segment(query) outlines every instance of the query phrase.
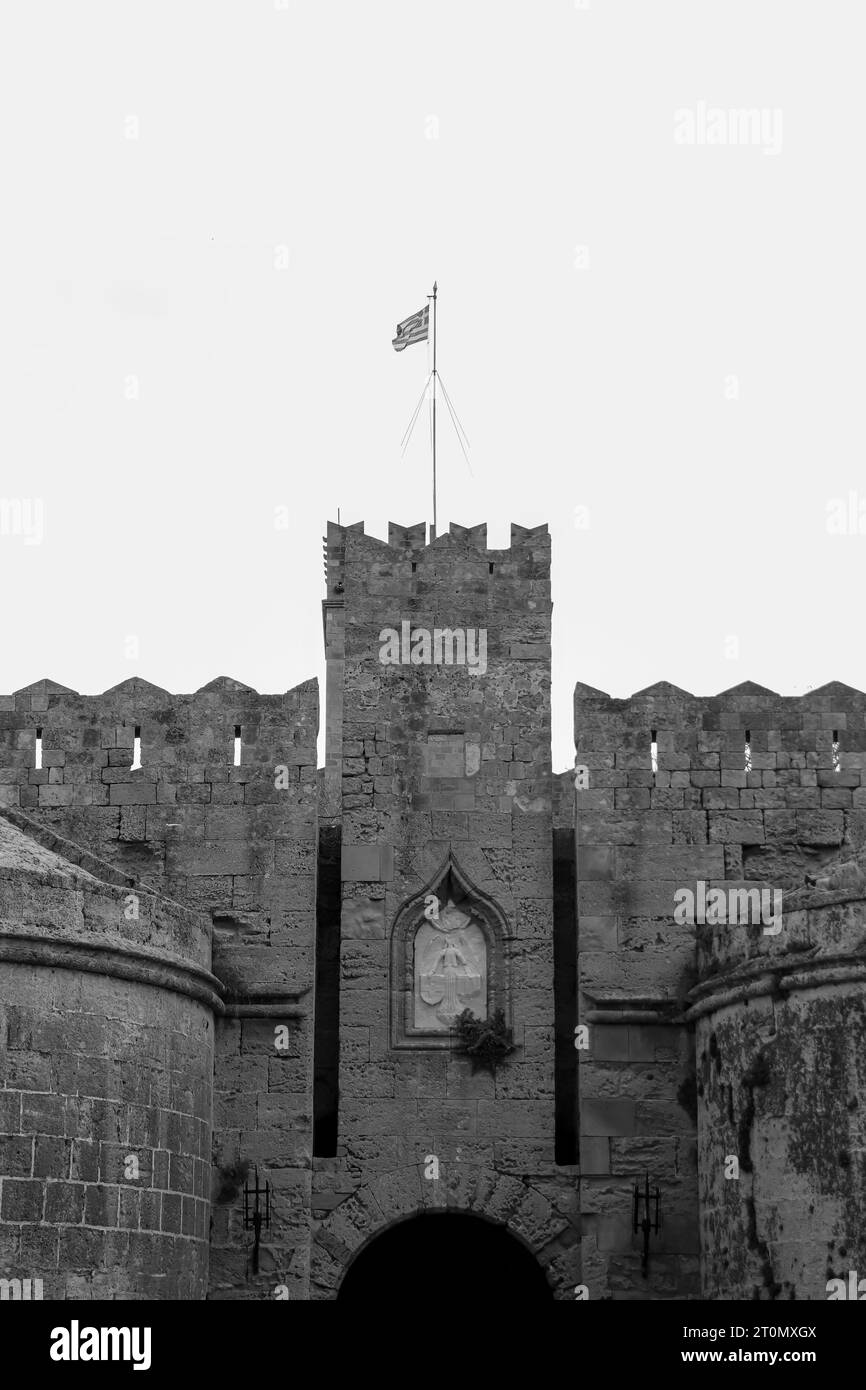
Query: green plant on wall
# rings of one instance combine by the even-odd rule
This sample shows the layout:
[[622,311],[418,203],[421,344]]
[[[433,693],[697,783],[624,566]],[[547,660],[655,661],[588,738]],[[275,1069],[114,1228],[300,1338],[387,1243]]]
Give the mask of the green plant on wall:
[[514,1050],[512,1031],[507,1025],[503,1008],[498,1008],[487,1021],[479,1019],[467,1008],[455,1019],[455,1031],[457,1035],[457,1049],[467,1054],[471,1058],[473,1074],[480,1069],[487,1069],[494,1073],[498,1062]]

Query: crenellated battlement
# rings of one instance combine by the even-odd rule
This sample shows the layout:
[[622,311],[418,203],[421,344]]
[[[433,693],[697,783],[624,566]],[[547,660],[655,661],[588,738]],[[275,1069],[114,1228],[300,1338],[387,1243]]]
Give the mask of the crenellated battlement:
[[638,702],[689,702],[705,706],[717,701],[738,705],[775,703],[781,701],[812,702],[821,708],[839,701],[859,700],[866,710],[866,693],[835,680],[801,695],[785,696],[750,681],[743,682],[713,696],[698,696],[669,682],[660,681],[627,697],[618,699],[599,689],[580,682],[575,685],[575,702],[605,702],[615,709],[624,709]]
[[[748,681],[714,696],[700,697],[662,681],[625,699],[615,699],[601,691],[579,683],[574,692],[575,731],[578,760],[591,766],[606,754],[614,757],[613,769],[638,771],[650,767],[650,746],[654,729],[659,773],[702,771],[739,772],[747,776],[743,788],[771,788],[805,780],[789,775],[799,770],[833,773],[828,788],[853,790],[861,786],[859,773],[866,770],[866,694],[836,681],[802,695],[784,696]],[[740,786],[721,777],[720,785]],[[702,785],[713,785],[708,776]]]
[[[317,687],[315,677],[303,682],[280,695],[261,696],[254,688],[227,676],[220,676],[190,694],[174,694],[136,675],[94,696],[83,696],[77,691],[46,678],[14,691],[11,696],[0,696],[0,711],[7,711],[14,708],[48,709],[50,697],[71,696],[82,698],[129,697],[150,699],[189,700],[201,695],[251,695],[261,699],[285,699]],[[30,697],[30,705],[20,702],[18,697]],[[9,704],[10,699],[16,703]]]
[[[137,823],[134,838],[142,839],[145,814],[154,824],[167,818],[167,808],[179,803],[232,805],[254,797],[263,802],[278,797],[272,785],[275,765],[287,765],[289,780],[315,785],[319,710],[317,681],[311,680],[281,694],[263,695],[231,677],[219,677],[191,694],[172,694],[136,676],[97,695],[82,695],[46,678],[0,699],[0,805],[35,812],[91,808],[122,809],[126,818]],[[140,765],[133,765],[137,745]],[[236,739],[241,761],[236,765]]]
[[866,694],[835,681],[801,696],[784,696],[748,682],[704,699],[662,682],[621,700],[582,684],[574,690],[576,762],[586,769],[586,784],[576,795],[578,835],[586,843],[627,837],[633,844],[656,837],[659,843],[708,846],[719,859],[712,876],[768,880],[789,888],[846,845],[859,846],[866,841]]
[[451,521],[448,531],[428,541],[426,537],[427,525],[423,522],[408,526],[388,522],[388,542],[366,535],[363,521],[345,527],[329,521],[323,542],[327,601],[340,602],[344,590],[347,553],[366,564],[406,565],[408,574],[412,565],[451,552],[477,557],[489,564],[524,564],[528,561],[549,565],[551,539],[546,523],[530,529],[511,522],[510,547],[492,550],[487,547],[487,523],[465,526]]

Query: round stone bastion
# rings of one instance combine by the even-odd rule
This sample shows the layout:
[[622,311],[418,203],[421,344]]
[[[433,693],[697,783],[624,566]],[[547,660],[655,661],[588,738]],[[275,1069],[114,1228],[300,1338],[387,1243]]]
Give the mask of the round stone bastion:
[[853,1270],[866,1277],[866,905],[862,892],[826,892],[811,888],[785,893],[776,920],[698,927],[698,982],[690,994],[687,1018],[695,1026],[702,1292],[706,1299],[817,1300],[828,1298],[830,1280],[848,1281]]
[[30,1281],[29,1296],[50,1299],[197,1299],[205,1297],[208,1257],[214,1017],[220,1006],[220,986],[211,973],[210,919],[150,892],[77,847],[12,816],[0,816],[0,1279]]

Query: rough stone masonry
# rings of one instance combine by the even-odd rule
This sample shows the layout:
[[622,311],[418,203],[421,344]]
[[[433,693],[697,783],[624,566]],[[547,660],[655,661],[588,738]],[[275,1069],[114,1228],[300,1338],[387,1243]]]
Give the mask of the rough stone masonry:
[[[858,856],[866,840],[866,695],[836,683],[794,699],[749,684],[702,700],[663,682],[622,701],[580,684],[575,693],[576,774],[552,772],[550,758],[550,539],[546,528],[513,527],[508,549],[488,549],[485,526],[457,527],[428,542],[425,526],[390,526],[387,544],[356,526],[328,525],[324,612],[326,766],[317,771],[318,691],[314,680],[274,696],[222,677],[190,695],[173,695],[137,678],[90,697],[46,679],[0,699],[0,1280],[42,1280],[45,1298],[330,1299],[402,1223],[423,1242],[425,1213],[451,1219],[448,1231],[501,1229],[557,1299],[825,1298],[828,1282],[866,1268],[864,1208],[864,913],[861,887],[836,887],[827,866]],[[675,920],[676,894],[710,888],[781,890],[782,929]],[[476,662],[411,660],[411,632],[484,634],[484,669]],[[633,1188],[650,1178],[665,1217],[645,1252],[632,1220]],[[506,1051],[486,1069],[461,1049],[460,1017],[467,1011]],[[243,1205],[256,1183],[270,1186],[270,1219],[256,1250]],[[410,660],[382,661],[384,629],[402,635],[409,624]]]

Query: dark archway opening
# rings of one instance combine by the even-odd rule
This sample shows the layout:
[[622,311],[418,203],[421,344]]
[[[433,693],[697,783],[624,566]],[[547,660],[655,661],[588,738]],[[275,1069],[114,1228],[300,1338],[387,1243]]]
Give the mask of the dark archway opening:
[[503,1303],[551,1302],[552,1292],[542,1269],[528,1249],[505,1228],[468,1213],[427,1212],[391,1226],[367,1243],[348,1268],[338,1291],[338,1301],[364,1303],[418,1302],[418,1298],[457,1288],[477,1302]]

